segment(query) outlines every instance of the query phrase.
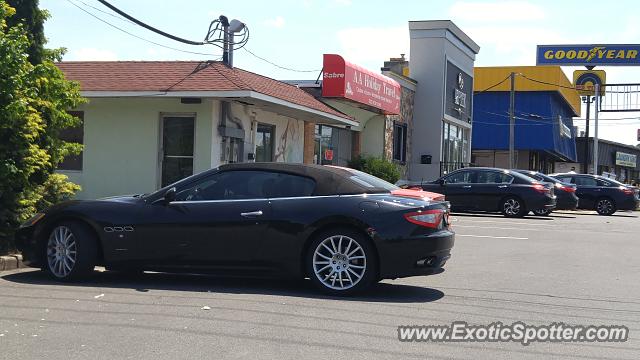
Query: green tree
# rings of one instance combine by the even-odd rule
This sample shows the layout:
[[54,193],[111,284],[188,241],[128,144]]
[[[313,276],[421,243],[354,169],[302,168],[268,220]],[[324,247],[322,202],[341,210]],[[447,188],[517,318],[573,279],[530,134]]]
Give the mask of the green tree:
[[4,1],[0,0],[0,253],[10,248],[13,231],[20,223],[49,204],[56,201],[56,192],[52,187],[62,189],[60,199],[68,198],[69,192],[77,192],[78,186],[70,183],[53,172],[66,155],[79,154],[82,148],[80,144],[63,142],[59,137],[59,132],[63,129],[80,125],[80,120],[67,112],[85,101],[80,95],[78,84],[66,80],[63,73],[53,63],[60,60],[63,53],[62,49],[43,51],[41,62],[29,63],[29,51],[32,43],[22,22],[9,27],[8,19],[15,15],[15,10]]
[[48,17],[48,12],[39,8],[39,0],[6,0],[7,4],[16,10],[16,14],[7,19],[7,24],[8,28],[12,28],[19,24],[23,24],[29,43],[28,53],[29,57],[29,61],[33,64],[37,64],[42,62],[45,51],[44,46],[46,42],[46,38],[44,34],[44,22]]

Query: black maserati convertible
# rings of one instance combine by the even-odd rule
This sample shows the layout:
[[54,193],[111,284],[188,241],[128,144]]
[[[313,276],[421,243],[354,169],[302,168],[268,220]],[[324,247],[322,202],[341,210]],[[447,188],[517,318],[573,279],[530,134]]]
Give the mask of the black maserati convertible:
[[376,177],[351,169],[327,166],[273,163],[244,163],[225,165],[184,179],[150,194],[116,197],[87,201],[72,201],[59,204],[27,221],[18,232],[17,243],[27,263],[41,268],[55,279],[69,281],[88,277],[97,264],[115,270],[217,273],[229,275],[308,277],[321,289],[333,294],[347,294],[361,290],[382,279],[441,273],[454,243],[454,234],[448,225],[448,202],[432,200],[426,192],[400,189]]

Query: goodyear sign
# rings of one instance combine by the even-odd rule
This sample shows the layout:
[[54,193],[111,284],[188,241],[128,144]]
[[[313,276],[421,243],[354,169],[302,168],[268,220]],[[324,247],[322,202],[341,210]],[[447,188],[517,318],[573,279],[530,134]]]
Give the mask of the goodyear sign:
[[640,66],[640,44],[629,45],[612,44],[608,45],[537,45],[537,65],[587,66],[611,65],[620,66]]

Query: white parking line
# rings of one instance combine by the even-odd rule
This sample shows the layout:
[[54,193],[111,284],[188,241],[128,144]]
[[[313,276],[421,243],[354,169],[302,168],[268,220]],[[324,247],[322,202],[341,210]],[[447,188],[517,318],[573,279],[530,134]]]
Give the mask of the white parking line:
[[508,230],[512,230],[531,231],[540,231],[540,229],[528,228],[507,227],[484,226],[466,225],[462,225],[456,224],[452,226],[456,227],[454,228],[465,227],[480,229],[491,229]]
[[527,240],[530,238],[522,237],[518,237],[502,236],[498,236],[480,235],[460,234],[456,234],[456,236],[465,237],[485,238],[502,239],[508,239],[523,240]]
[[[561,225],[559,225],[542,223],[526,222],[516,222],[508,221],[508,219],[505,219],[505,221],[480,220],[475,220],[462,217],[463,218],[465,222],[478,223],[494,223],[514,225],[520,225],[541,226],[556,227]],[[452,217],[452,222],[457,222],[461,221],[461,219],[456,217]],[[549,221],[544,221],[547,222]]]

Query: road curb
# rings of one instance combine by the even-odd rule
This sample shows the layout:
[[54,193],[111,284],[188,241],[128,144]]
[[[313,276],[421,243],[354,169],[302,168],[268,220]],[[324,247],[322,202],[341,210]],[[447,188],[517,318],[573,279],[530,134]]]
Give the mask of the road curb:
[[0,256],[0,271],[15,270],[13,269],[23,268],[24,266],[22,262],[22,255],[7,255],[5,256]]

